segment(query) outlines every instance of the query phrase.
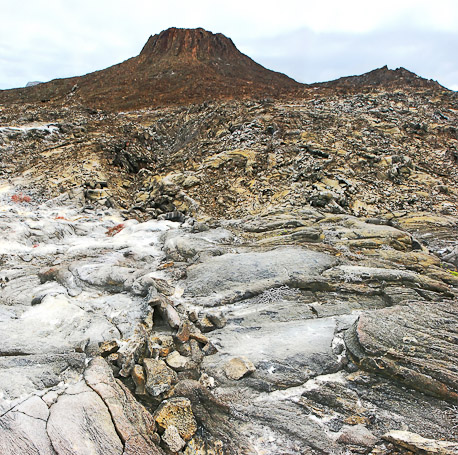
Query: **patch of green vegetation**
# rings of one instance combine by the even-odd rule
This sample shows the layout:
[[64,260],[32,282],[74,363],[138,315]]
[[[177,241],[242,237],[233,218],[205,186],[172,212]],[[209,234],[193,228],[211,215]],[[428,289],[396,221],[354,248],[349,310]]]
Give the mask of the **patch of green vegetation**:
[[458,271],[455,271],[449,270],[447,271],[453,275],[458,277]]

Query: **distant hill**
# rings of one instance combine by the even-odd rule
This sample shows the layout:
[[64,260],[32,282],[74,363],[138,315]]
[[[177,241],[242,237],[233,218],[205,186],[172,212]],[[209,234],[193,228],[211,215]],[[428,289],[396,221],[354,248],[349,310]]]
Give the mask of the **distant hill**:
[[141,108],[191,104],[217,100],[275,98],[286,96],[293,98],[324,96],[335,93],[354,93],[371,91],[380,89],[387,90],[403,88],[407,90],[445,89],[436,82],[424,79],[405,69],[389,70],[386,66],[359,76],[344,77],[333,81],[308,85],[299,83],[283,74],[266,69],[239,51],[230,39],[221,34],[215,34],[200,28],[196,29],[171,28],[149,38],[139,55],[114,66],[82,76],[55,80],[45,83],[31,82],[24,88],[0,91],[0,104],[23,103],[80,104],[86,107],[113,111],[132,110]]
[[360,75],[343,77],[332,81],[313,84],[310,86],[314,88],[328,89],[341,92],[355,92],[370,91],[376,89],[392,90],[397,89],[438,89],[447,90],[436,81],[423,78],[410,71],[402,67],[395,70],[390,70],[385,64],[385,66]]
[[150,37],[139,55],[117,65],[84,76],[56,80],[24,89],[15,89],[0,92],[0,102],[30,102],[51,101],[64,102],[69,97],[90,107],[117,110],[133,109],[151,106],[185,104],[222,99],[241,99],[253,97],[276,96],[300,89],[302,85],[283,74],[268,70],[240,52],[229,38],[200,29],[185,29],[171,28],[156,35]]

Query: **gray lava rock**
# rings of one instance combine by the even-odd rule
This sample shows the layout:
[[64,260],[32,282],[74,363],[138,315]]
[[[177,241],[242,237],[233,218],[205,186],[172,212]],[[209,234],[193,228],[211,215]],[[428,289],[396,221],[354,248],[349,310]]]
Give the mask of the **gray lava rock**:
[[166,364],[163,360],[148,359],[144,359],[144,366],[146,373],[146,390],[153,396],[157,396],[164,392],[168,391],[172,386],[172,384],[177,382],[177,374],[170,368]]
[[[455,402],[458,398],[458,375],[456,368],[458,361],[458,352],[455,345],[450,342],[450,328],[458,323],[458,306],[456,301],[438,303],[410,302],[406,305],[383,309],[361,315],[359,319],[347,333],[345,340],[348,349],[361,367],[393,379],[425,393]],[[431,356],[431,347],[434,347],[435,356]]]
[[198,297],[201,303],[209,306],[237,301],[260,293],[266,289],[289,283],[294,275],[296,280],[298,276],[303,276],[309,279],[319,275],[325,270],[333,266],[338,261],[329,255],[307,250],[302,248],[286,247],[264,252],[259,252],[235,254],[226,254],[222,256],[210,258],[204,262],[189,267],[184,297]]

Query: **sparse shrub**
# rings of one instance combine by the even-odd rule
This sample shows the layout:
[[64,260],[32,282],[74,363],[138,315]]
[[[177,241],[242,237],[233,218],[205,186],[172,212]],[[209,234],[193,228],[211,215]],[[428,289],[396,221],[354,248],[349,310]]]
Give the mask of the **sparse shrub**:
[[26,195],[25,196],[22,192],[20,193],[16,193],[11,196],[11,200],[15,203],[30,203],[31,201],[31,200],[30,196]]
[[111,237],[117,234],[123,230],[125,226],[123,225],[125,224],[121,223],[119,224],[114,226],[110,228],[106,231],[106,235]]

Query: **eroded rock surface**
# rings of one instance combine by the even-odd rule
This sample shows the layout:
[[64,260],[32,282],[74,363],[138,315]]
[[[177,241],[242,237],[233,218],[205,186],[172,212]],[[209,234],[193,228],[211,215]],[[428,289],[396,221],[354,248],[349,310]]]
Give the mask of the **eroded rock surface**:
[[[337,453],[343,450],[389,450],[382,438],[387,429],[400,430],[407,428],[432,440],[446,437],[455,417],[450,410],[456,399],[456,292],[454,276],[442,271],[439,260],[425,249],[415,250],[409,233],[398,228],[373,229],[373,224],[315,211],[269,215],[265,222],[222,222],[227,228],[200,226],[197,236],[193,219],[187,222],[123,220],[113,208],[92,214],[66,204],[12,206],[5,197],[2,216],[6,236],[17,222],[15,241],[3,241],[1,327],[6,336],[0,341],[2,398],[1,412],[2,449],[15,453],[81,453],[160,454],[164,451],[223,450],[227,453]],[[305,224],[321,233],[319,238],[291,237]],[[366,235],[384,248],[375,256],[373,244],[363,243]],[[268,240],[274,237],[285,237],[285,246]]]

